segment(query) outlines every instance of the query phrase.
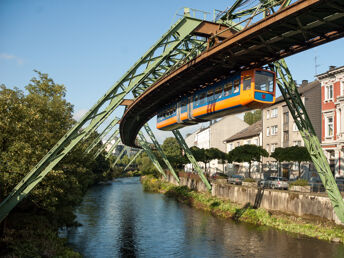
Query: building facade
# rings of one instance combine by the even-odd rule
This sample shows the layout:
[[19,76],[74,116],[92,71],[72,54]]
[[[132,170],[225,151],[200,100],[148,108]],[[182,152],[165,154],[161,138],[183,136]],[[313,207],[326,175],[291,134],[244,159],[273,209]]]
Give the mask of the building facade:
[[[262,146],[263,142],[262,141],[262,119],[242,130],[236,134],[228,138],[224,141],[227,147],[227,152],[228,152],[236,148],[236,147],[248,144],[253,144],[258,146]],[[228,171],[232,174],[243,174],[246,178],[248,175],[249,164],[245,162],[246,163],[240,163],[228,164]],[[251,176],[255,178],[260,178],[261,167],[259,162],[252,162],[251,167]]]
[[[262,128],[263,148],[267,150],[269,154],[273,153],[277,147],[304,146],[304,142],[301,135],[285,102],[282,96],[277,98],[274,104],[262,110],[262,118],[263,124]],[[298,89],[303,103],[310,119],[312,123],[317,136],[320,141],[322,132],[321,123],[321,89],[319,80],[309,83],[305,79]],[[267,164],[267,169],[271,172],[277,171],[277,163],[273,158],[269,157],[267,158],[263,158],[263,162]],[[291,165],[287,163],[283,173],[290,173],[290,177],[297,173],[298,165],[296,164]],[[311,165],[303,168],[305,177],[309,178],[314,169]]]
[[317,76],[321,84],[321,104],[322,110],[321,114],[323,131],[321,136],[322,140],[322,147],[330,165],[331,170],[334,176],[344,176],[344,66],[338,67],[331,66],[328,72],[326,72]]

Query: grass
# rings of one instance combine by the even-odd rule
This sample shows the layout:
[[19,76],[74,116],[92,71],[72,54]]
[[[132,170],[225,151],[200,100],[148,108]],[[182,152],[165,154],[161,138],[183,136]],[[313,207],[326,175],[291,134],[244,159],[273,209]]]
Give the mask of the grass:
[[196,208],[207,211],[217,216],[228,218],[238,221],[245,222],[257,225],[262,225],[272,227],[276,229],[298,234],[300,234],[319,239],[344,243],[344,227],[336,225],[333,223],[325,221],[312,221],[308,219],[293,216],[280,213],[273,213],[261,208],[255,209],[248,203],[242,206],[220,198],[212,196],[208,193],[202,193],[191,190],[185,186],[176,186],[156,178],[149,176],[141,177],[141,180],[145,191],[164,193],[167,196],[172,197],[181,202]]

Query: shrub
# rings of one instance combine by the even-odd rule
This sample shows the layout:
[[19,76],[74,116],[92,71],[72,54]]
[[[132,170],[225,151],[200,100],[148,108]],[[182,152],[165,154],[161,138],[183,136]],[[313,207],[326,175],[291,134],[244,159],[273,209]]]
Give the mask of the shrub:
[[309,184],[307,180],[303,179],[299,179],[295,181],[291,183],[290,182],[290,186],[308,186]]
[[257,182],[252,178],[246,178],[245,177],[244,182]]

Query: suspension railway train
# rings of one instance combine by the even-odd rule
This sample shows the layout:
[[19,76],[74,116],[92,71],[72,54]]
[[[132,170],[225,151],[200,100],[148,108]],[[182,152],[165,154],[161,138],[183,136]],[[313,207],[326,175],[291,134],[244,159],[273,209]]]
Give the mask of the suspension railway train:
[[267,70],[257,68],[252,70],[242,71],[203,89],[198,90],[191,95],[183,97],[180,101],[172,103],[165,108],[159,111],[157,117],[157,129],[168,131],[184,127],[185,126],[207,121],[227,115],[232,114],[239,113],[247,110],[263,108],[264,106],[273,104],[275,100],[276,77],[274,72]]

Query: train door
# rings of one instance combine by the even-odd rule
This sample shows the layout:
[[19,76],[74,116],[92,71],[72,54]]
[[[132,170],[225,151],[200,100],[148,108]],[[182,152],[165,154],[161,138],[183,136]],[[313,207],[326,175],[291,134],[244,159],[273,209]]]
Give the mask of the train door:
[[181,101],[177,102],[176,107],[176,113],[177,123],[182,123],[181,118],[181,102],[179,102]]
[[193,120],[192,112],[193,108],[193,98],[192,96],[188,98],[187,113],[187,117],[189,121]]

